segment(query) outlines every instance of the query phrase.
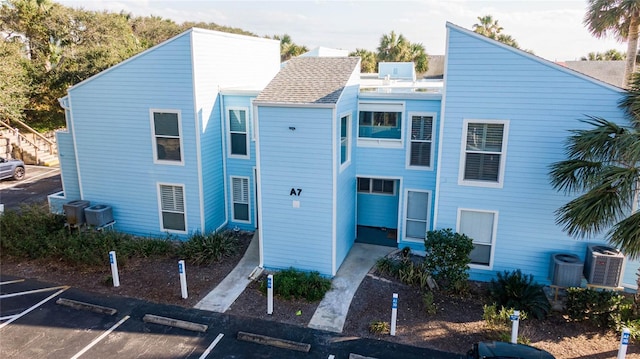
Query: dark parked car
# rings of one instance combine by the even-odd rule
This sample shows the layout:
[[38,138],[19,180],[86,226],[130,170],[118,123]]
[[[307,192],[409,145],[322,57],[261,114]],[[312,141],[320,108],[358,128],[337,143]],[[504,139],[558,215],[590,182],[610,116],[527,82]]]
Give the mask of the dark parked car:
[[10,159],[0,158],[0,180],[8,178],[12,178],[15,180],[20,180],[24,179],[25,175],[25,165],[23,161],[15,159]]
[[467,359],[555,359],[555,357],[546,351],[532,347],[527,345],[504,342],[490,341],[492,342],[481,342],[474,344],[472,349],[467,354]]

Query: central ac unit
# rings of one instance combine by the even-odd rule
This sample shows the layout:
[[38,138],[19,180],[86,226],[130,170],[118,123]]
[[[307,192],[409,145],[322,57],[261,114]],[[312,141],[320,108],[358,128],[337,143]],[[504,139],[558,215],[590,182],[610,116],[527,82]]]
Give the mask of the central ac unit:
[[603,245],[588,245],[585,261],[584,272],[586,278],[589,284],[611,287],[618,287],[622,276],[624,260],[624,255],[617,249]]

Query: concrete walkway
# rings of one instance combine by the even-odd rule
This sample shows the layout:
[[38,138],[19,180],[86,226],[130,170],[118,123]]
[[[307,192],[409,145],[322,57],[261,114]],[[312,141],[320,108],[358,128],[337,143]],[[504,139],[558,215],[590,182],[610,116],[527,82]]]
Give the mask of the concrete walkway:
[[232,271],[211,292],[195,305],[196,309],[206,310],[216,312],[223,313],[228,310],[233,303],[242,293],[251,281],[249,277],[259,265],[259,243],[258,232],[256,231],[243,257]]
[[395,248],[359,243],[355,243],[336,274],[332,280],[332,289],[325,295],[307,326],[311,328],[341,333],[345,322],[352,299],[361,282],[379,258],[383,257],[395,250]]

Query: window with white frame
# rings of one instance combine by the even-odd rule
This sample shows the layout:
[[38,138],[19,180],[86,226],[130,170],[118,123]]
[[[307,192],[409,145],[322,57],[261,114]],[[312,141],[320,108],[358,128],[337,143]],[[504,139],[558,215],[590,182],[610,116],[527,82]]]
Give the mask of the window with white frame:
[[231,177],[232,187],[232,217],[234,221],[250,221],[249,208],[249,178],[245,177]]
[[358,136],[359,144],[387,145],[396,146],[401,143],[402,137],[402,119],[404,111],[404,105],[400,103],[359,103]]
[[490,211],[464,210],[459,210],[459,225],[458,232],[466,235],[472,239],[474,247],[470,255],[472,265],[473,264],[484,266],[491,266],[492,260],[492,249],[495,237],[497,212]]
[[152,124],[154,132],[154,138],[155,160],[168,163],[182,163],[182,157],[181,148],[180,113],[177,111],[152,111]]
[[409,240],[413,240],[424,241],[428,227],[430,199],[430,193],[425,191],[416,191],[408,190],[406,200],[405,229],[405,237]]
[[482,183],[489,185],[494,184],[501,184],[503,175],[506,138],[506,134],[508,129],[508,123],[505,121],[465,121],[464,150],[464,166],[462,169],[462,178],[463,182]]
[[247,120],[247,113],[246,109],[229,109],[228,113],[229,127],[229,154],[232,156],[245,157],[249,157],[248,125]]
[[409,152],[409,167],[415,167],[430,168],[432,164],[433,125],[434,119],[433,115],[417,115],[411,115],[410,151]]
[[340,126],[341,130],[340,135],[340,163],[343,164],[350,160],[350,148],[351,126],[351,115],[341,116],[340,122]]
[[386,179],[367,178],[361,177],[363,178],[358,178],[358,192],[363,193],[377,194],[394,195],[395,193],[395,181]]
[[184,187],[180,185],[168,185],[160,184],[159,186],[161,215],[162,223],[162,230],[179,231],[184,232],[186,229],[185,213],[184,194]]

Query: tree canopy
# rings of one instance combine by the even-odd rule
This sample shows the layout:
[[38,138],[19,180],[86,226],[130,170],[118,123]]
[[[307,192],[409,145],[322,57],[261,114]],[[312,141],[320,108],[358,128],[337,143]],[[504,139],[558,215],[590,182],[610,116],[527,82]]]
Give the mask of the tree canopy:
[[622,53],[615,49],[611,49],[604,52],[590,52],[585,56],[581,57],[581,61],[618,61],[626,59],[626,54]]
[[520,49],[520,48],[517,42],[512,36],[502,33],[503,27],[499,26],[497,19],[494,19],[492,15],[486,15],[484,16],[478,16],[477,18],[479,22],[473,25],[472,28],[474,32],[498,41],[510,46]]
[[626,41],[627,45],[625,75],[625,85],[629,84],[636,65],[636,54],[638,50],[638,39],[640,20],[640,0],[588,0],[588,7],[584,19],[584,23],[592,34],[599,38],[605,37],[609,35],[613,35],[620,41]]
[[[0,116],[3,121],[22,120],[37,129],[45,130],[65,126],[64,113],[57,100],[65,95],[68,88],[132,56],[175,36],[192,27],[196,27],[253,36],[259,35],[240,29],[206,22],[186,22],[179,24],[171,20],[156,16],[137,16],[124,12],[92,11],[64,6],[51,0],[1,0],[0,5],[0,59],[4,62],[0,72]],[[392,31],[380,37],[380,45],[376,52],[358,49],[350,55],[362,57],[362,72],[375,72],[379,61],[415,62],[416,72],[425,72],[428,68],[428,58],[423,44],[410,42],[402,35]],[[308,51],[306,46],[294,43],[288,34],[269,36],[281,42],[281,60],[285,61]]]
[[640,197],[640,75],[635,75],[631,88],[620,105],[627,115],[629,123],[624,125],[599,117],[588,117],[584,121],[588,128],[573,131],[565,146],[567,159],[552,164],[550,168],[551,183],[554,188],[576,197],[556,211],[557,223],[563,225],[564,230],[571,236],[586,237],[597,235],[604,235],[608,242],[621,249],[631,258],[640,258],[640,213],[637,208]]

